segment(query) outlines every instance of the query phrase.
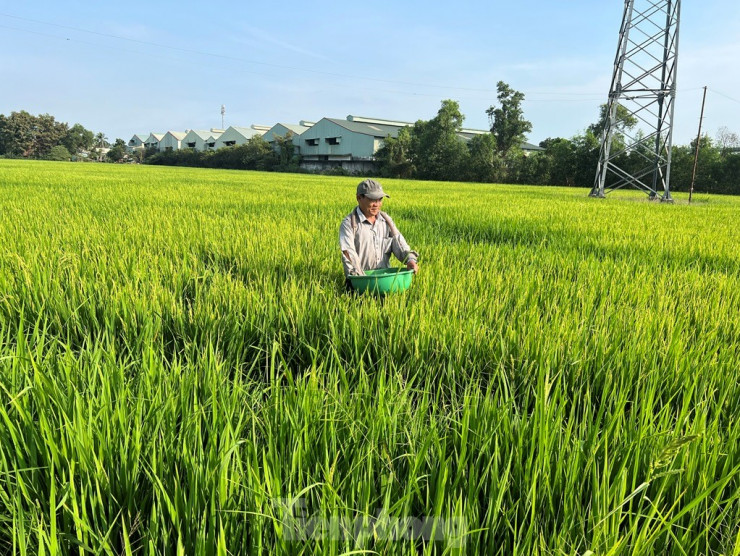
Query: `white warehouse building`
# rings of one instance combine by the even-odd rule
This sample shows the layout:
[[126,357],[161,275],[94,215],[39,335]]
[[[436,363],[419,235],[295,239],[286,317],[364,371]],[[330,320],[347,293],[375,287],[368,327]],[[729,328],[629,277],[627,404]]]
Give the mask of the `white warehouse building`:
[[223,134],[224,130],[216,129],[212,129],[208,130],[189,130],[182,140],[181,145],[181,149],[190,148],[200,151],[208,150],[208,144],[211,142],[215,143],[218,138]]

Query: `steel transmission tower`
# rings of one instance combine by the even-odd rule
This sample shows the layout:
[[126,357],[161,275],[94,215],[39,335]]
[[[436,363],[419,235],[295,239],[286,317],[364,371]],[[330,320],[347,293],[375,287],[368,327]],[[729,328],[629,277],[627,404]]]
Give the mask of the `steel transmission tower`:
[[[664,201],[673,201],[669,192],[673,119],[675,103],[680,13],[680,0],[626,0],[607,107],[607,118],[601,140],[600,156],[591,196],[603,198],[605,189],[613,190],[626,186],[632,186],[644,191],[653,199],[659,198]],[[626,119],[638,122],[631,130],[625,129],[621,122]],[[632,162],[625,168],[628,154]]]

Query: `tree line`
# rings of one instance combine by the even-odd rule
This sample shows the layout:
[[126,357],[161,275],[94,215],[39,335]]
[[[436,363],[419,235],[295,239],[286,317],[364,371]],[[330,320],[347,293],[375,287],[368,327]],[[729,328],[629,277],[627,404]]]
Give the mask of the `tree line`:
[[[97,160],[102,159],[102,151],[110,146],[103,133],[94,133],[78,123],[70,126],[66,123],[57,121],[52,115],[44,114],[36,116],[23,110],[6,115],[0,114],[0,157],[9,158],[22,158],[46,160],[72,160],[82,157]],[[119,140],[122,144],[122,148],[125,153],[125,142]]]
[[150,164],[229,169],[292,172],[300,171],[299,165],[300,159],[297,153],[290,134],[283,137],[276,136],[273,144],[268,143],[259,135],[252,136],[245,144],[225,147],[209,151],[200,151],[190,148],[160,152],[155,149],[145,152],[143,162]]
[[[418,121],[411,127],[401,129],[396,138],[388,137],[376,155],[381,176],[412,179],[568,186],[589,188],[593,186],[599,155],[601,138],[608,119],[607,106],[601,105],[597,121],[572,138],[548,138],[538,144],[544,151],[524,152],[521,146],[532,126],[524,117],[522,106],[524,95],[500,81],[497,86],[497,103],[488,109],[490,134],[474,135],[467,143],[460,139],[464,117],[456,100],[444,100],[435,118],[428,121]],[[713,193],[740,194],[740,140],[737,134],[721,127],[715,141],[705,135],[700,138],[695,189],[699,191]],[[696,144],[695,140],[689,145],[672,147],[671,190],[688,191],[691,183]],[[627,146],[626,132],[634,129],[639,122],[623,107],[619,105],[613,137],[613,153]],[[635,172],[644,166],[644,157],[638,152],[628,148],[616,162],[622,168]]]
[[[401,128],[396,137],[387,137],[376,155],[377,175],[394,178],[565,186],[592,188],[599,155],[600,141],[608,117],[606,105],[601,105],[597,121],[575,136],[568,138],[547,138],[538,145],[544,150],[537,152],[525,152],[520,148],[533,125],[525,119],[522,107],[525,95],[501,81],[497,85],[497,102],[487,110],[491,132],[473,135],[468,141],[462,139],[464,116],[457,101],[444,99],[436,116],[430,120],[419,120],[412,126]],[[119,138],[111,146],[103,133],[95,134],[79,124],[68,125],[47,114],[37,116],[21,111],[5,116],[0,114],[0,156],[8,157],[59,160],[82,159],[119,161],[130,157],[139,162],[164,165],[293,172],[300,171],[300,158],[289,135],[276,138],[272,146],[259,136],[252,137],[246,144],[202,152],[191,149],[162,152],[151,150],[128,155],[125,142]],[[705,135],[700,138],[695,190],[710,193],[740,194],[740,140],[737,134],[722,127],[714,140]],[[672,151],[671,190],[688,192],[691,182],[696,145],[696,139],[688,145],[674,146]],[[620,105],[613,139],[615,152],[626,146],[626,132],[634,129],[639,122]],[[616,163],[627,171],[644,166],[644,156],[627,148]],[[334,168],[329,173],[344,173],[341,168]],[[110,147],[104,158],[100,152]]]

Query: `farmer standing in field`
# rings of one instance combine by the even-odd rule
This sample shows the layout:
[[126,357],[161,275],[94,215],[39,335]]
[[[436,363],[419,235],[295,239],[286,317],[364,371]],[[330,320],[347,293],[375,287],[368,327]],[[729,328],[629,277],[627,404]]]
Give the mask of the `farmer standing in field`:
[[[380,210],[384,198],[389,196],[384,192],[380,183],[372,179],[365,179],[357,185],[356,197],[358,205],[341,223],[339,233],[339,240],[345,276],[356,275],[363,275],[366,270],[389,268],[391,253],[410,270],[418,271],[418,254],[411,249],[388,215]],[[348,277],[346,282],[348,289],[352,289]]]

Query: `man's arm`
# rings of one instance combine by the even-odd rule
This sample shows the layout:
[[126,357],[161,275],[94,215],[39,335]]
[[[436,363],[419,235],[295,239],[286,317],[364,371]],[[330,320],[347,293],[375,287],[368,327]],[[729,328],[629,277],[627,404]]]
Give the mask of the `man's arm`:
[[350,217],[346,217],[341,223],[339,231],[339,243],[345,276],[356,275],[365,275],[354,245],[354,236],[355,232],[352,228]]
[[392,245],[392,251],[395,257],[401,262],[406,265],[407,268],[416,272],[418,271],[418,252],[411,250],[403,235],[397,229],[394,224],[388,224],[393,226],[397,232],[393,238]]

